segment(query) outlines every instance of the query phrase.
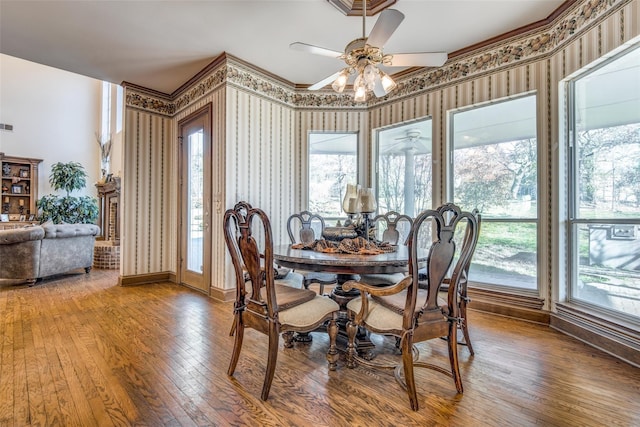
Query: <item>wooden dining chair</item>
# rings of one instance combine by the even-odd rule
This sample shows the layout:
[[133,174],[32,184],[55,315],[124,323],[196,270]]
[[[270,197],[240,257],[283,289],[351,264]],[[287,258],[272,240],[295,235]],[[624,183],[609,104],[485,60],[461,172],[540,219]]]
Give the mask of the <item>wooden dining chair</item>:
[[[336,320],[338,315],[339,305],[328,297],[318,295],[311,290],[293,287],[276,283],[274,277],[273,246],[272,233],[269,218],[263,211],[245,202],[238,202],[233,209],[226,210],[224,220],[225,241],[235,271],[236,293],[234,308],[234,344],[228,371],[229,377],[234,374],[242,348],[245,328],[251,328],[269,336],[265,378],[260,399],[267,400],[275,371],[279,342],[279,334],[283,334],[285,348],[293,347],[293,332],[312,332],[325,323],[329,338],[329,345],[327,356],[330,371],[336,369],[338,357],[336,346],[337,329]],[[249,277],[245,284],[245,273]]]
[[[463,339],[458,341],[458,345],[463,345],[467,347],[471,355],[475,354],[471,341],[469,331],[469,324],[467,314],[467,309],[471,300],[468,294],[468,280],[470,267],[479,237],[481,226],[481,216],[476,208],[472,213],[476,217],[477,223],[477,228],[466,227],[462,245],[471,245],[471,254],[465,262],[465,264],[458,267],[461,272],[458,290],[459,295],[458,299],[459,309],[459,313],[461,320],[458,325],[463,335]],[[452,277],[446,277],[443,281],[442,292],[447,292]],[[421,278],[419,273],[419,287],[425,287],[429,286]]]
[[[324,220],[320,215],[312,213],[308,211],[302,211],[292,215],[288,218],[287,225],[287,230],[292,244],[301,243],[309,244],[322,237],[325,226]],[[296,271],[302,275],[304,288],[308,289],[310,285],[315,283],[319,285],[319,294],[323,296],[325,285],[333,285],[337,284],[337,275],[332,273],[305,271]]]
[[[409,265],[409,274],[396,284],[382,287],[367,285],[353,280],[342,285],[346,290],[359,289],[362,295],[347,303],[347,331],[348,339],[347,366],[353,368],[359,363],[371,367],[394,369],[396,378],[407,391],[411,408],[417,411],[419,407],[413,368],[421,367],[433,369],[452,377],[458,394],[464,392],[459,368],[456,336],[458,325],[462,320],[458,300],[462,269],[471,255],[475,242],[471,239],[459,246],[453,241],[457,227],[469,227],[471,236],[477,236],[477,219],[471,212],[463,212],[455,204],[446,204],[435,210],[426,210],[419,214],[414,221],[408,244],[410,256]],[[402,353],[401,364],[386,364],[362,358],[358,355],[354,344],[357,327],[363,327],[371,332],[398,337]],[[419,360],[419,353],[414,344],[447,335],[449,370],[438,364]],[[427,263],[427,289],[418,289],[418,247],[429,244]],[[455,257],[459,258],[452,271],[446,301],[438,300],[438,292]],[[428,239],[423,236],[423,229],[431,235]]]
[[[372,219],[376,240],[393,245],[401,244],[406,245],[408,240],[413,222],[413,220],[410,216],[393,211],[378,215]],[[385,285],[397,283],[405,276],[405,273],[393,273],[391,274],[365,274],[360,277],[361,282],[371,285]]]

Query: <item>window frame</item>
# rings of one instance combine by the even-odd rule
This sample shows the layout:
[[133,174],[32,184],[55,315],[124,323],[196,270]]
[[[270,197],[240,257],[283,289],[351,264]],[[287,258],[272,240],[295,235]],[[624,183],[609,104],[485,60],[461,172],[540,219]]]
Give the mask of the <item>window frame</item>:
[[574,286],[579,280],[579,227],[586,225],[601,225],[632,224],[640,228],[640,218],[620,218],[608,217],[588,218],[579,214],[580,210],[579,175],[580,169],[578,165],[578,131],[576,125],[576,85],[578,81],[589,76],[635,50],[640,50],[640,43],[636,43],[613,52],[595,63],[582,68],[562,81],[561,85],[566,95],[564,99],[566,120],[565,142],[566,160],[566,174],[565,178],[567,189],[563,200],[566,205],[565,228],[567,239],[565,263],[566,280],[564,286],[559,295],[558,303],[583,310],[591,315],[618,323],[640,327],[640,316],[636,316],[598,304],[593,303],[577,297]]
[[[455,126],[454,116],[458,113],[528,97],[535,97],[536,155],[536,217],[521,217],[517,218],[511,217],[502,218],[496,217],[489,217],[485,214],[482,215],[482,228],[491,223],[503,223],[536,224],[536,257],[535,288],[512,286],[478,280],[471,277],[469,283],[471,288],[487,290],[493,292],[503,292],[536,298],[540,297],[543,291],[541,256],[542,243],[541,238],[541,205],[540,201],[541,191],[541,170],[540,161],[541,157],[540,128],[538,116],[540,95],[536,89],[482,103],[474,104],[447,111],[447,149],[445,155],[445,164],[446,196],[447,200],[454,201],[455,177],[454,163],[455,157],[454,153],[456,149],[454,144]],[[480,237],[482,240],[482,231]]]
[[[380,209],[381,205],[380,200],[380,145],[381,133],[394,130],[398,131],[402,128],[410,128],[424,122],[430,122],[431,134],[428,138],[431,138],[431,151],[430,153],[432,165],[431,177],[432,181],[430,190],[431,194],[431,206],[428,207],[433,209],[434,197],[434,186],[435,171],[433,165],[434,154],[433,139],[433,116],[429,115],[402,122],[376,129],[374,129],[373,133],[375,137],[375,142],[373,145],[371,160],[373,173],[373,183],[378,209],[377,213],[381,213]],[[416,207],[414,217],[418,215],[420,210]]]
[[[305,209],[313,213],[322,214],[322,212],[317,212],[310,209],[310,197],[311,191],[310,187],[311,179],[310,175],[311,171],[311,164],[310,160],[311,152],[311,135],[317,134],[326,135],[324,134],[335,135],[354,135],[355,137],[356,148],[355,155],[355,166],[356,164],[355,179],[357,181],[352,184],[357,184],[360,178],[360,163],[361,151],[360,147],[361,143],[361,135],[359,131],[324,131],[310,130],[307,132],[306,145],[306,162],[307,168],[306,181],[306,194]],[[335,217],[322,215],[326,222],[326,225],[331,225],[338,220],[342,220],[348,216],[341,210],[341,216]],[[346,188],[346,183],[344,183],[344,187]]]

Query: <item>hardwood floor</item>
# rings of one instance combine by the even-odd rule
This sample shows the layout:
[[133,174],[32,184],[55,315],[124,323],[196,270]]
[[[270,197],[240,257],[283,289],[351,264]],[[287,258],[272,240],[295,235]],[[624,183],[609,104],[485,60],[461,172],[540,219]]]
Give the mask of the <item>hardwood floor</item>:
[[[453,380],[432,370],[416,370],[421,409],[411,412],[406,394],[395,381],[393,374],[364,368],[346,369],[343,357],[336,372],[328,372],[325,357],[328,340],[324,334],[314,333],[312,344],[298,344],[292,349],[282,349],[268,402],[259,399],[263,379],[266,336],[248,330],[236,374],[232,379],[226,375],[232,344],[230,331],[232,304],[218,303],[194,291],[171,283],[119,288],[116,272],[96,269],[89,274],[68,275],[44,281],[35,287],[9,286],[0,287],[0,426],[56,425],[65,426],[213,426],[345,426],[398,426],[421,425],[466,426],[625,426],[640,425],[640,370],[547,327],[476,312],[470,312],[472,338],[476,354],[472,359],[464,346],[460,350],[464,395],[456,395]],[[421,353],[446,366],[446,344],[435,341],[421,347]],[[390,340],[375,336],[377,344],[389,351],[394,347]]]

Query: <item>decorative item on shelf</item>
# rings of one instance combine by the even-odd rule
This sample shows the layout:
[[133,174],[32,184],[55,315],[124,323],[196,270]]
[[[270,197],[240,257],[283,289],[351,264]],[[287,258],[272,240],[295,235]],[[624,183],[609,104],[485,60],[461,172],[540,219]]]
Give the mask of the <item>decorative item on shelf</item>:
[[25,206],[24,205],[24,199],[20,199],[19,202],[19,211],[22,216],[24,213]]
[[5,163],[2,167],[2,173],[3,177],[9,177],[11,172],[11,169],[9,164]]
[[[3,213],[8,214],[9,210],[9,200],[10,200],[8,196],[5,196],[3,199]],[[7,220],[8,222],[8,219]]]
[[363,227],[364,237],[369,241],[370,227],[370,215],[377,210],[377,204],[371,188],[363,188],[358,190],[358,205],[359,209],[362,214],[363,218]]
[[20,177],[23,178],[29,178],[29,170],[27,169],[21,169],[20,172]]
[[8,186],[5,184],[3,184],[2,187],[2,191],[3,193],[7,193],[9,190]]
[[15,194],[22,194],[22,188],[24,188],[20,185],[12,185],[11,190],[12,193]]
[[347,214],[348,218],[344,224],[345,227],[354,224],[354,215],[359,214],[358,196],[358,192],[361,186],[353,184],[347,184],[345,195],[343,199],[342,205],[343,211]]
[[107,138],[95,132],[97,142],[100,148],[101,164],[101,172],[102,174],[100,183],[108,182],[110,177],[110,154],[112,146],[112,137],[110,133]]

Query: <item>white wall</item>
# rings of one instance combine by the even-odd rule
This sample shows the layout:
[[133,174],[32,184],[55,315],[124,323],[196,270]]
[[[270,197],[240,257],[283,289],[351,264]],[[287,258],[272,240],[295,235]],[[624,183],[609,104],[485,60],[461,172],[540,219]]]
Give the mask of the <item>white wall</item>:
[[100,176],[100,157],[95,132],[100,130],[100,113],[101,81],[5,55],[0,54],[0,123],[13,125],[13,132],[0,130],[0,151],[8,155],[44,159],[39,168],[38,198],[53,192],[48,182],[52,163],[75,161],[84,166],[88,175],[86,188],[81,192],[74,192],[75,196],[84,195],[97,196],[95,185]]

